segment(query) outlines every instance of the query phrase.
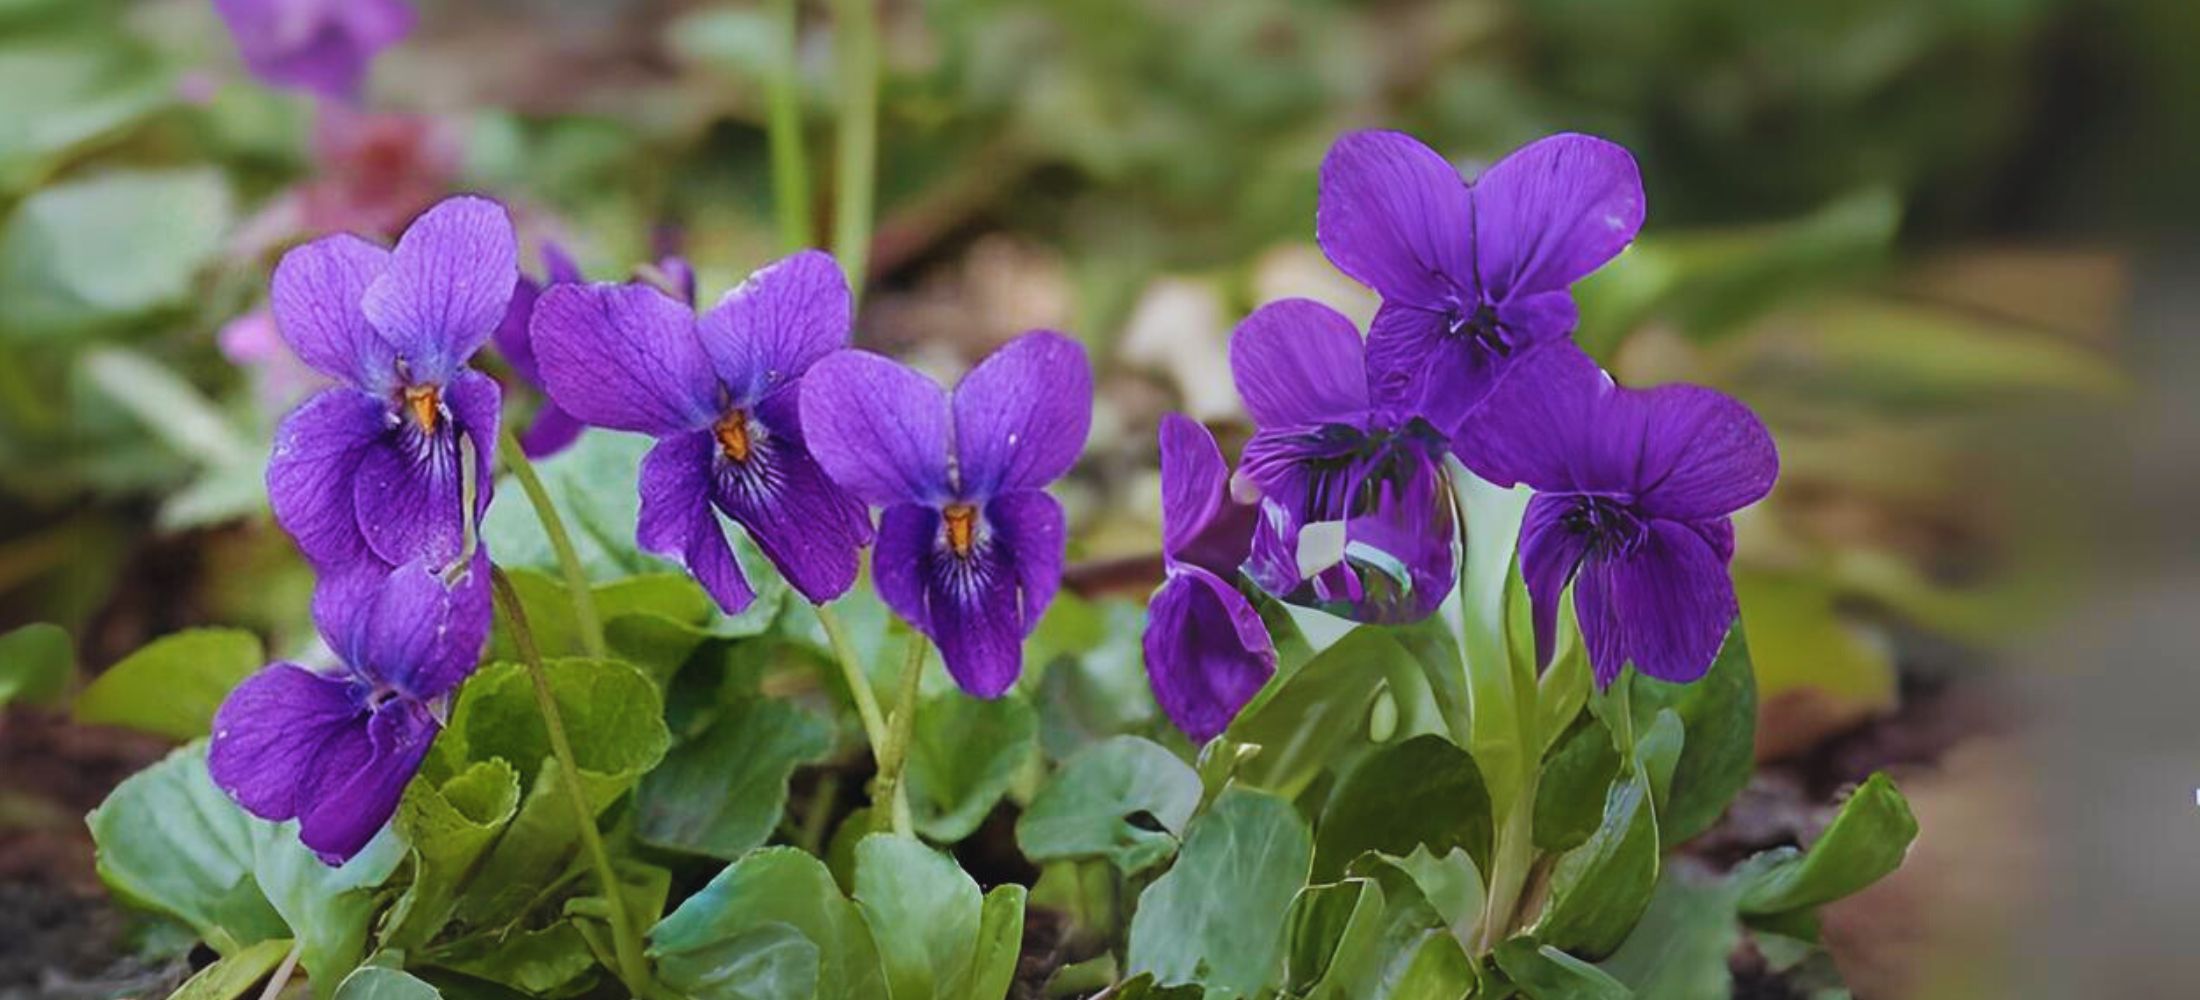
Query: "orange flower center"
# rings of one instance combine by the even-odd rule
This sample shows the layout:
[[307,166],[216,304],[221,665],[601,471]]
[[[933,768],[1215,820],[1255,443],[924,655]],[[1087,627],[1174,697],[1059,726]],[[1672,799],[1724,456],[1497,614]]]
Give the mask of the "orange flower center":
[[440,406],[439,389],[432,385],[411,386],[405,390],[404,397],[406,406],[410,409],[413,419],[423,432],[432,433],[436,428],[438,414]]
[[751,449],[747,415],[743,410],[735,409],[730,411],[714,424],[713,430],[722,452],[728,458],[737,462],[745,462],[749,457]]
[[970,555],[974,546],[977,515],[977,508],[971,504],[955,503],[944,508],[945,529],[949,547],[959,557],[966,557]]

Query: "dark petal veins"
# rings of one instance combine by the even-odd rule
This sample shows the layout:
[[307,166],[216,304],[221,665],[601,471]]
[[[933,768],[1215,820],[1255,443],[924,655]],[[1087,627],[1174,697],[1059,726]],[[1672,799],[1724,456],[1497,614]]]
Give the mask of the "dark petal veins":
[[354,484],[362,459],[388,435],[395,417],[385,400],[342,385],[315,394],[283,420],[277,430],[266,476],[269,497],[277,522],[294,537],[306,558],[322,571],[355,563],[368,549],[354,512]]
[[690,308],[645,285],[555,285],[542,292],[531,319],[531,341],[547,393],[559,408],[592,425],[662,436],[706,427],[719,415],[720,387],[700,343]]
[[1645,198],[1636,162],[1622,146],[1597,138],[1573,133],[1546,137],[1515,151],[1482,173],[1472,189],[1477,267],[1487,299],[1498,301],[1539,292],[1561,291],[1618,254],[1633,238],[1644,220]]
[[1168,413],[1161,420],[1159,437],[1164,555],[1173,558],[1190,545],[1226,501],[1229,471],[1214,437],[1202,424],[1180,413]]
[[917,504],[897,504],[881,511],[873,560],[874,583],[881,600],[899,617],[928,636],[933,634],[928,593],[928,567],[941,532],[942,520],[936,508]]
[[1000,495],[985,506],[984,519],[993,531],[996,553],[1013,574],[1018,588],[1020,639],[1034,630],[1059,587],[1066,551],[1066,517],[1059,503],[1043,491],[1029,490]]
[[701,343],[720,382],[727,387],[736,403],[751,404],[803,375],[815,362],[850,343],[852,298],[841,269],[829,254],[810,249],[782,259],[754,272],[703,317],[699,327]]
[[326,745],[364,730],[364,685],[352,678],[321,675],[290,663],[276,663],[251,676],[232,690],[215,715],[207,762],[213,781],[250,813],[277,822],[298,816],[304,781]]
[[1085,446],[1092,416],[1093,376],[1084,349],[1076,341],[1053,331],[1031,331],[1002,346],[964,376],[955,389],[951,404],[961,497],[979,499],[1010,491],[1039,489],[1068,472]]
[[744,528],[792,586],[811,602],[822,604],[846,592],[857,577],[860,549],[872,541],[867,507],[830,480],[803,447],[797,416],[799,383],[767,397],[747,424],[753,445],[747,461],[734,461],[721,454],[715,457],[714,498],[719,508]]
[[1475,300],[1473,201],[1461,176],[1443,157],[1407,134],[1367,130],[1346,134],[1335,143],[1322,163],[1316,225],[1318,243],[1337,268],[1390,299],[1432,308],[1448,297]]
[[435,205],[413,222],[401,237],[386,268],[367,289],[361,306],[368,320],[409,369],[412,382],[440,383],[450,379],[493,334],[504,317],[518,274],[516,237],[507,211],[496,202],[474,196],[456,196]]
[[1510,360],[1482,339],[1452,330],[1455,316],[1387,302],[1378,311],[1370,327],[1366,348],[1369,377],[1376,409],[1399,420],[1417,416],[1448,434],[1487,396],[1503,366]]
[[838,352],[816,363],[802,379],[799,423],[808,449],[833,480],[868,504],[884,507],[904,503],[932,504],[948,498],[948,395],[932,380],[879,354],[851,350]]
[[405,787],[417,772],[440,727],[424,705],[403,697],[384,702],[360,728],[346,730],[346,735],[327,744],[308,772],[300,804],[300,840],[325,860],[340,863],[357,854],[391,820]]
[[1548,665],[1555,651],[1558,613],[1565,588],[1573,581],[1574,575],[1590,545],[1591,537],[1574,529],[1565,521],[1580,499],[1564,494],[1539,494],[1530,501],[1519,535],[1519,558],[1524,582],[1530,597],[1538,667]]
[[1171,722],[1195,741],[1202,743],[1220,733],[1275,671],[1275,652],[1255,607],[1227,582],[1198,568],[1186,566],[1173,571],[1153,599],[1143,641],[1147,673],[1157,701]]
[[[1453,519],[1448,484],[1442,471],[1442,439],[1418,421],[1405,429],[1368,431],[1336,424],[1293,432],[1262,432],[1247,444],[1240,471],[1263,492],[1264,504],[1246,569],[1261,587],[1278,597],[1367,622],[1409,621],[1427,616],[1451,589]],[[1336,549],[1327,553],[1304,551],[1311,536]],[[1322,537],[1304,534],[1313,525],[1324,525]]]
[[1286,299],[1263,306],[1237,325],[1230,342],[1230,361],[1234,381],[1256,426],[1270,430],[1353,419],[1369,408],[1368,372],[1361,338],[1349,319],[1328,306],[1305,299]]
[[434,430],[425,430],[408,418],[399,418],[361,454],[352,486],[353,511],[359,531],[374,555],[386,564],[399,565],[419,559],[445,565],[458,555],[463,544],[462,473],[459,434],[446,406]]
[[749,607],[756,595],[735,559],[712,506],[718,446],[710,430],[675,434],[659,441],[644,458],[639,474],[640,505],[636,541],[642,549],[678,562],[697,580],[727,614],[737,614]]
[[1709,539],[1691,526],[1668,521],[1652,521],[1639,545],[1626,552],[1588,557],[1577,576],[1575,599],[1578,616],[1598,683],[1609,684],[1630,660],[1643,674],[1680,684],[1700,678],[1709,668],[1739,611],[1726,562]]
[[395,386],[394,352],[368,324],[361,307],[367,289],[388,265],[389,251],[355,236],[339,233],[297,247],[284,254],[275,271],[271,291],[272,310],[281,334],[300,359],[316,370],[367,392],[380,393]]

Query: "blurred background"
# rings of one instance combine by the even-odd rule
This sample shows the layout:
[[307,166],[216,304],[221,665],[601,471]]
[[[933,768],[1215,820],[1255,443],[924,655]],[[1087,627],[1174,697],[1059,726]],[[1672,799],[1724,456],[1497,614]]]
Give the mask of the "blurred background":
[[[2200,340],[2200,3],[2139,0],[885,0],[877,220],[857,339],[948,376],[1015,332],[1046,325],[1082,338],[1102,372],[1094,444],[1063,496],[1073,517],[1073,590],[1139,596],[1157,580],[1156,420],[1171,408],[1244,432],[1225,357],[1231,325],[1261,301],[1314,296],[1365,320],[1375,301],[1329,266],[1312,242],[1316,167],[1338,131],[1374,125],[1410,130],[1470,171],[1554,130],[1593,131],[1634,149],[1646,179],[1650,218],[1636,247],[1581,286],[1582,340],[1626,382],[1701,381],[1742,397],[1774,427],[1785,461],[1779,489],[1741,519],[1737,575],[1761,686],[1760,773],[1725,823],[1685,850],[1708,865],[1815,834],[1846,784],[1888,767],[1914,802],[1924,831],[1903,872],[1829,912],[1824,937],[1858,997],[2189,996],[2200,964],[2188,932],[2200,910],[2199,616]],[[757,5],[661,0],[423,2],[418,29],[379,60],[360,108],[323,108],[255,82],[203,0],[0,0],[0,629],[53,621],[72,637],[80,684],[150,638],[199,624],[243,624],[280,652],[310,643],[307,572],[267,515],[260,477],[272,425],[317,379],[283,348],[263,307],[269,267],[285,246],[336,229],[388,236],[443,193],[476,189],[511,204],[528,246],[558,241],[598,280],[671,252],[693,260],[707,301],[777,253],[764,81],[792,59],[819,222],[829,221],[836,38],[825,4],[804,4],[792,53]],[[20,703],[0,716],[0,996],[128,994],[161,952],[99,891],[80,817],[122,777],[163,753],[162,742]],[[1732,959],[1743,996],[1821,996],[1819,985],[1744,949]]]

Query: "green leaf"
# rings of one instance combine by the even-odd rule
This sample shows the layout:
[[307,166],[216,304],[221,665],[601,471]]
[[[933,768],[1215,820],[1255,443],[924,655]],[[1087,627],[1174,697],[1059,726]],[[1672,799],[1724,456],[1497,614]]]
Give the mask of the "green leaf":
[[[565,778],[551,760],[549,743],[528,671],[520,664],[499,663],[483,669],[462,689],[448,728],[438,742],[437,752],[452,762],[504,759],[526,792],[512,821],[490,850],[461,901],[458,915],[471,924],[482,925],[513,914],[510,907],[530,900],[561,871],[579,842]],[[619,661],[559,659],[544,663],[546,679],[569,736],[581,777],[583,799],[598,814],[627,791],[661,759],[669,742],[658,689],[634,667]]]
[[288,935],[281,917],[261,894],[253,874],[257,821],[243,812],[214,785],[207,773],[203,741],[185,746],[122,782],[87,819],[97,850],[97,869],[103,881],[121,898],[179,919],[221,954],[235,954],[251,943]]
[[100,674],[80,695],[74,709],[79,723],[120,726],[181,740],[207,735],[221,702],[232,688],[266,663],[259,637],[241,630],[208,628],[182,631],[153,641]]
[[854,899],[877,945],[892,1000],[959,1000],[970,976],[984,903],[978,887],[955,862],[912,837],[875,833],[858,843]]
[[1617,947],[1635,925],[1648,903],[1659,872],[1659,832],[1648,782],[1644,775],[1624,773],[1609,788],[1601,824],[1585,843],[1559,858],[1551,878],[1548,904],[1532,931],[1539,942],[1580,954],[1599,957]]
[[81,39],[73,42],[33,42],[26,38],[0,52],[0,92],[11,97],[0,109],[0,191],[13,196],[38,180],[73,149],[120,130],[173,99],[175,91],[170,74],[153,69],[159,62],[133,48]]
[[1524,488],[1504,489],[1493,486],[1452,463],[1453,479],[1471,531],[1462,565],[1460,599],[1464,602],[1463,635],[1472,723],[1468,749],[1481,770],[1492,801],[1503,811],[1522,797],[1520,793],[1531,765],[1541,757],[1541,749],[1523,742],[1524,731],[1540,721],[1541,711],[1533,661],[1517,661],[1513,655],[1511,607],[1521,584],[1513,551],[1530,493]]
[[1392,670],[1417,671],[1421,669],[1410,653],[1381,627],[1357,627],[1290,675],[1279,671],[1230,726],[1226,734],[1231,741],[1261,745],[1263,751],[1243,766],[1239,781],[1293,799],[1335,762],[1347,747],[1369,742],[1371,712]]
[[1529,1000],[1629,1000],[1633,995],[1629,989],[1598,968],[1549,945],[1538,946],[1532,940],[1517,938],[1500,943],[1493,955],[1500,967]]
[[1386,902],[1380,948],[1381,972],[1373,995],[1382,997],[1409,996],[1402,985],[1418,977],[1427,984],[1448,984],[1463,974],[1470,983],[1474,973],[1460,942],[1470,934],[1481,915],[1484,894],[1481,879],[1463,850],[1455,850],[1440,859],[1420,849],[1406,859],[1371,853],[1356,859],[1347,870],[1351,876],[1373,880],[1381,887]]
[[75,672],[74,650],[68,633],[57,625],[35,622],[0,636],[0,708],[16,701],[37,705],[56,704],[65,696]]
[[598,965],[580,928],[573,921],[559,921],[546,927],[516,930],[504,934],[471,938],[462,945],[442,951],[436,959],[440,965],[485,980],[508,985],[534,995],[563,991],[570,984],[586,985],[582,978]]
[[667,958],[660,964],[661,978],[678,989],[680,995],[705,1000],[814,1000],[818,995],[821,951],[802,931],[787,923],[763,922],[737,932],[687,954]]
[[124,320],[187,298],[195,272],[218,253],[233,212],[229,188],[221,173],[211,168],[157,171],[117,170],[44,188],[21,201],[0,234],[0,300],[9,304],[0,328],[26,336],[65,335]]
[[1690,684],[1671,684],[1629,671],[1635,731],[1647,734],[1661,711],[1670,708],[1679,715],[1686,740],[1672,776],[1670,800],[1658,818],[1665,842],[1678,845],[1710,828],[1744,786],[1753,770],[1757,697],[1748,643],[1737,621],[1707,675]]
[[1008,883],[996,887],[984,897],[977,943],[967,988],[958,994],[974,1000],[1005,1000],[1013,984],[1022,950],[1022,940],[1028,892],[1022,885]]
[[360,853],[335,868],[324,863],[298,839],[298,823],[269,824],[255,820],[254,875],[261,892],[291,930],[300,952],[299,964],[306,972],[316,996],[326,999],[364,957],[369,928],[377,908],[375,891],[390,878],[406,853],[402,838],[385,828]]
[[1341,779],[1317,822],[1314,878],[1334,880],[1351,860],[1370,850],[1403,856],[1424,845],[1439,855],[1459,846],[1482,868],[1488,864],[1492,831],[1489,795],[1471,756],[1441,736],[1423,735],[1377,749]]
[[269,975],[288,953],[292,945],[290,939],[270,938],[245,948],[219,960],[199,971],[169,996],[169,1000],[232,1000],[249,992]]
[[429,984],[401,970],[376,966],[367,966],[356,970],[344,978],[335,995],[335,1000],[440,1000],[442,994]]
[[1017,695],[988,700],[975,699],[957,692],[947,692],[925,699],[916,720],[907,763],[906,782],[917,832],[933,842],[954,843],[972,834],[1010,788],[1037,748],[1038,716],[1030,704]]
[[1567,732],[1544,763],[1537,787],[1533,818],[1533,837],[1537,849],[1555,853],[1567,851],[1585,842],[1601,822],[1606,795],[1621,764],[1612,735],[1603,722],[1593,716],[1583,716]]
[[1703,885],[1670,871],[1661,878],[1648,910],[1620,948],[1602,963],[1603,970],[1633,990],[1638,1000],[1723,1000],[1731,994],[1733,984],[1728,961],[1741,936],[1735,910],[1738,888],[1730,878]]
[[1016,824],[1018,846],[1033,862],[1105,856],[1127,875],[1142,871],[1168,859],[1200,802],[1202,790],[1197,773],[1165,748],[1141,738],[1121,736],[1097,742],[1068,759],[1040,790]]
[[1305,887],[1295,899],[1287,921],[1285,994],[1297,997],[1371,997],[1382,970],[1380,964],[1385,900],[1380,884],[1368,879],[1348,879],[1340,882]]
[[1457,1000],[1468,995],[1476,988],[1478,981],[1474,961],[1454,937],[1438,932],[1431,932],[1420,938],[1404,967],[1384,995],[1389,1000]]
[[832,732],[829,723],[787,701],[757,697],[740,699],[699,734],[674,747],[661,764],[643,778],[637,796],[637,836],[651,846],[733,860],[764,843],[780,823],[787,799],[789,779],[797,766],[821,759],[831,750]]
[[1769,915],[1819,906],[1861,890],[1899,867],[1919,829],[1906,800],[1884,773],[1875,773],[1852,794],[1823,834],[1806,851],[1758,872],[1741,895],[1740,910],[1746,915]]
[[815,995],[853,1000],[886,1000],[888,994],[877,949],[857,907],[843,897],[823,863],[798,849],[774,847],[759,850],[727,868],[649,932],[649,953],[657,960],[660,977],[677,991],[698,995],[731,996],[726,987],[745,987],[729,970],[758,965],[761,952],[774,953],[765,966],[779,970],[790,962],[786,935],[763,929],[775,925],[792,928],[815,949]]
[[1307,826],[1288,802],[1268,794],[1231,788],[1191,824],[1179,860],[1141,895],[1129,930],[1128,968],[1131,973],[1153,972],[1159,984],[1199,983],[1211,990],[1230,990],[1249,996],[1278,983],[1282,975],[1283,924],[1292,900],[1306,881],[1313,855]]
[[413,849],[415,861],[412,881],[392,911],[385,941],[391,947],[407,949],[427,944],[449,920],[456,905],[458,890],[483,854],[518,811],[520,792],[517,773],[508,761],[496,758],[470,763],[465,770],[439,784],[423,778],[409,784],[396,817],[397,828]]

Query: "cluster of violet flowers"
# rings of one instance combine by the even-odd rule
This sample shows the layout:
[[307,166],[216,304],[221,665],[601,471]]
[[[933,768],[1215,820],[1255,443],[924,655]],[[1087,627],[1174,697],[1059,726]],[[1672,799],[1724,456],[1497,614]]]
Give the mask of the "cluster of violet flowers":
[[1622,252],[1641,227],[1646,206],[1638,168],[1625,148],[1595,137],[1563,133],[1528,144],[1467,182],[1441,155],[1404,133],[1369,131],[1342,136],[1322,164],[1316,238],[1333,264],[1383,299],[1364,339],[1346,316],[1310,300],[1285,300],[1263,306],[1238,325],[1229,347],[1234,380],[1256,428],[1232,479],[1213,437],[1197,423],[1173,414],[1161,428],[1166,580],[1152,602],[1144,644],[1149,680],[1166,715],[1196,741],[1217,736],[1277,668],[1274,646],[1247,594],[1233,584],[1238,570],[1267,595],[1367,623],[1412,622],[1434,613],[1456,581],[1454,539],[1463,535],[1446,456],[1496,486],[1533,488],[1517,545],[1540,667],[1552,660],[1562,595],[1572,585],[1578,626],[1598,686],[1609,686],[1628,664],[1661,681],[1690,682],[1707,672],[1739,610],[1728,568],[1733,550],[1732,514],[1769,493],[1779,466],[1771,435],[1743,404],[1694,386],[1622,388],[1570,339],[1579,317],[1570,286]]
[[[720,518],[737,523],[796,592],[822,606],[853,587],[867,546],[880,599],[937,647],[954,682],[977,698],[1002,696],[1022,674],[1022,647],[1060,586],[1067,540],[1063,508],[1045,490],[1076,463],[1090,429],[1094,379],[1083,348],[1061,333],[1034,330],[1003,345],[949,389],[894,360],[850,347],[852,294],[834,258],[808,250],[763,267],[698,317],[691,271],[670,259],[652,280],[590,283],[553,247],[542,284],[520,274],[512,222],[495,202],[457,196],[425,212],[389,250],[351,235],[329,236],[289,251],[275,270],[272,308],[282,336],[305,363],[334,380],[281,422],[267,476],[274,513],[320,576],[315,620],[342,664],[334,673],[278,662],[237,688],[218,714],[209,765],[216,782],[255,815],[300,821],[302,840],[331,862],[353,855],[385,824],[480,653],[489,626],[489,555],[474,529],[488,502],[503,392],[468,362],[493,338],[518,377],[546,394],[523,452],[546,455],[591,425],[656,439],[637,471],[639,547],[680,564],[728,614],[756,599]],[[1624,249],[1643,219],[1642,187],[1630,155],[1605,140],[1566,134],[1525,146],[1468,184],[1436,153],[1401,133],[1347,134],[1324,161],[1317,232],[1332,261],[1385,298],[1365,340],[1342,314],[1307,300],[1277,301],[1251,314],[1232,336],[1232,372],[1256,428],[1233,477],[1212,434],[1179,414],[1161,424],[1166,579],[1152,601],[1143,647],[1156,699],[1174,724],[1199,741],[1217,734],[1275,671],[1275,648],[1240,576],[1273,597],[1371,623],[1409,622],[1433,614],[1453,587],[1458,518],[1447,455],[1492,483],[1534,488],[1519,542],[1540,658],[1550,659],[1561,595],[1570,584],[1595,678],[1608,685],[1627,663],[1666,681],[1701,677],[1735,616],[1730,514],[1768,492],[1778,467],[1770,437],[1745,407],[1708,389],[1620,387],[1569,340],[1576,316],[1568,286]]]

